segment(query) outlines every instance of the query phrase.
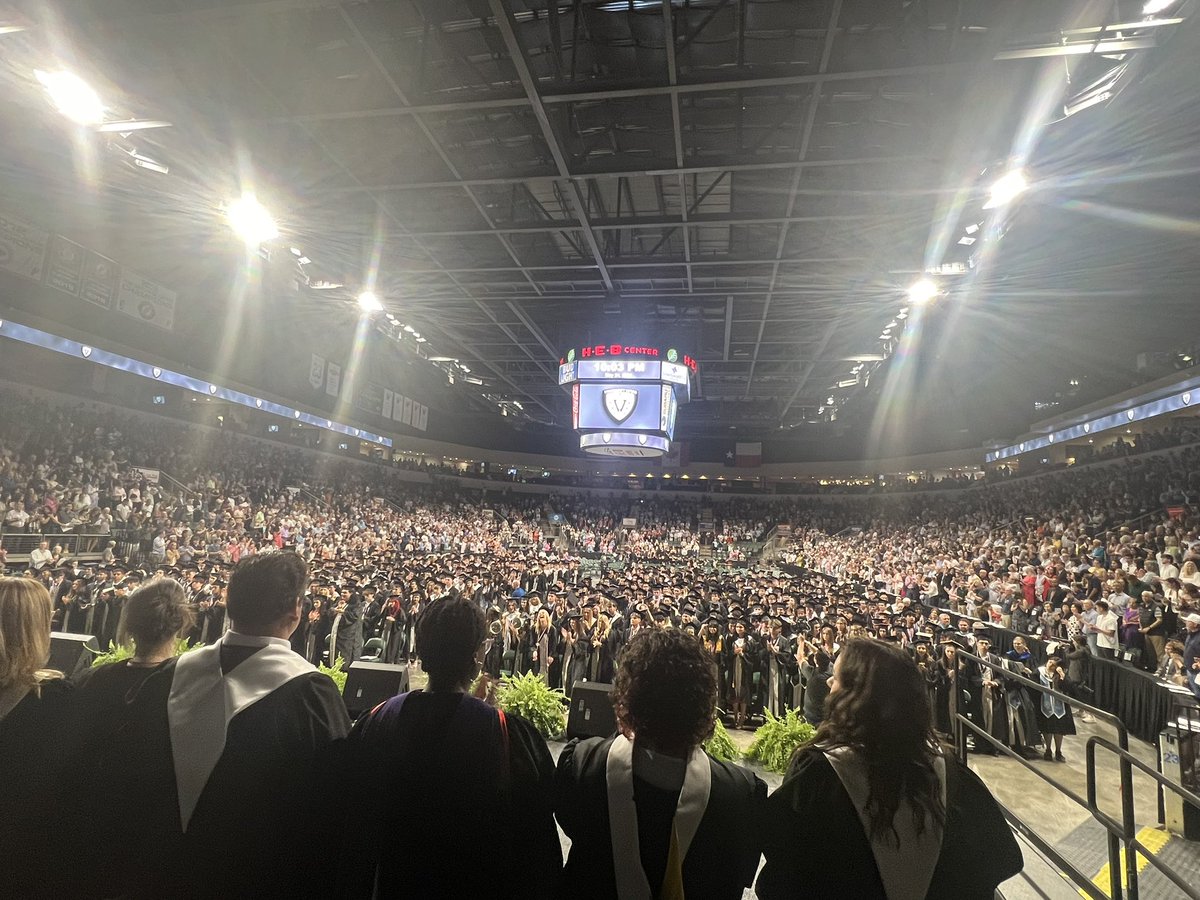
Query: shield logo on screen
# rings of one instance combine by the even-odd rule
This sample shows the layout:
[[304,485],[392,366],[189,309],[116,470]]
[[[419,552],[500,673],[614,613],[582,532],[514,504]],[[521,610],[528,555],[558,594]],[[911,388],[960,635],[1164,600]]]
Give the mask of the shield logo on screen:
[[625,422],[633,413],[636,407],[638,399],[638,393],[635,389],[625,388],[611,388],[603,391],[604,407],[609,416],[618,424]]

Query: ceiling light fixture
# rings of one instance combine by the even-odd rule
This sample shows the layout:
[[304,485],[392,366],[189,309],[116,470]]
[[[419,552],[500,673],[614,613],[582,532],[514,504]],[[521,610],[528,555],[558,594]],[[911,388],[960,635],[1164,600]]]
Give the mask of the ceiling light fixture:
[[907,292],[910,303],[914,305],[920,305],[928,302],[937,296],[940,292],[938,285],[930,279],[926,278],[922,278],[915,282],[909,287]]
[[357,301],[360,308],[364,313],[375,313],[383,310],[383,305],[374,292],[368,290],[361,292],[358,296]]
[[1022,169],[1016,168],[1001,176],[991,187],[988,200],[983,209],[991,209],[1008,205],[1018,196],[1027,189],[1028,183]]
[[270,215],[252,192],[245,192],[239,198],[229,203],[226,212],[231,226],[236,234],[249,246],[257,246],[279,236],[278,228]]
[[1175,4],[1176,0],[1147,0],[1142,10],[1143,15],[1148,16],[1156,15],[1165,11],[1170,8]]
[[104,118],[104,106],[97,92],[80,77],[70,72],[47,72],[36,69],[35,76],[45,89],[51,102],[62,115],[80,125],[98,125]]

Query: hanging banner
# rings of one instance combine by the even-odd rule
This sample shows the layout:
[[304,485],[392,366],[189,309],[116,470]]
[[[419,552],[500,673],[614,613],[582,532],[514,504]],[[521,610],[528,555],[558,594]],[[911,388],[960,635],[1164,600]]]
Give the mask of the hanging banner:
[[337,397],[340,389],[341,366],[328,361],[326,368],[326,373],[325,390],[327,395]]
[[325,370],[326,360],[322,357],[316,354],[312,354],[310,366],[309,383],[314,390],[321,390],[325,382]]
[[427,406],[421,404],[420,409],[420,414],[417,426],[421,431],[425,431],[427,429],[428,415],[429,410]]
[[167,331],[172,331],[177,297],[176,293],[152,280],[128,269],[122,269],[120,276],[117,298],[117,309],[126,315]]
[[393,410],[394,394],[392,390],[385,388],[383,394],[382,417],[386,419],[391,419]]
[[356,404],[361,410],[376,415],[381,415],[383,407],[383,389],[379,385],[368,381],[357,391]]
[[50,236],[48,232],[26,221],[7,215],[0,215],[0,270],[5,270],[30,279],[41,280],[44,260]]
[[393,421],[398,422],[402,421],[403,406],[407,399],[402,395],[397,393],[394,395],[393,404],[392,417]]
[[53,235],[50,244],[50,250],[46,261],[44,277],[47,285],[71,296],[80,297],[82,290],[84,258],[87,252],[84,247],[60,235]]
[[406,425],[412,425],[413,402],[411,398],[405,396],[403,404],[403,410],[401,422]]
[[107,309],[111,308],[118,289],[120,268],[116,262],[94,251],[85,250],[81,291],[80,296],[86,301]]

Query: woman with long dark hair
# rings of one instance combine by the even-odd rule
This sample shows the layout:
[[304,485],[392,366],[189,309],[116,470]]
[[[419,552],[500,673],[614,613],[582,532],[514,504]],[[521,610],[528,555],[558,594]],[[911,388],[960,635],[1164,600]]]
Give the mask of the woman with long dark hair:
[[760,899],[853,897],[857,900],[921,900],[991,898],[997,885],[1022,869],[1021,853],[999,807],[979,778],[942,751],[931,728],[929,701],[923,678],[913,661],[899,648],[871,639],[850,639],[843,647],[834,669],[825,718],[812,741],[797,750],[783,784],[768,800],[764,865],[755,888]]

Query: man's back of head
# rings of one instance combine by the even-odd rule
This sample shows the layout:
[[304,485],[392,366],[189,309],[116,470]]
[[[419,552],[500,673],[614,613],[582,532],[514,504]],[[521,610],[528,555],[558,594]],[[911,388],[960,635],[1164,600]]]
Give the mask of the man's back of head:
[[[276,552],[254,555],[242,560],[235,569],[229,581],[226,601],[227,611],[233,630],[244,634],[288,637],[297,624],[290,619],[299,615],[299,603],[307,583],[307,563],[295,552]],[[290,623],[288,634],[278,634]]]

